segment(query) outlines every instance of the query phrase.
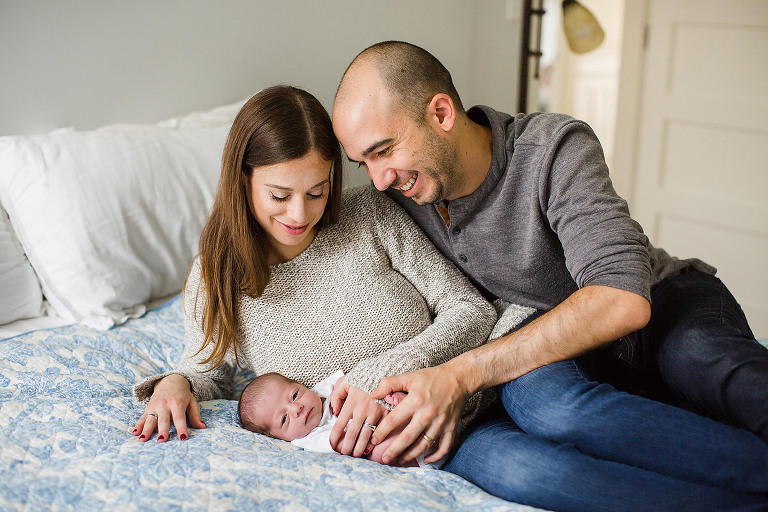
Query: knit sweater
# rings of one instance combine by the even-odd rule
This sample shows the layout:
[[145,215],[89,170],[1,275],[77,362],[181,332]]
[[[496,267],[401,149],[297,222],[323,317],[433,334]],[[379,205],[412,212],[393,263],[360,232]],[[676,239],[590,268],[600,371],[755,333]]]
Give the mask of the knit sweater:
[[[319,231],[309,247],[294,259],[271,267],[271,279],[261,297],[241,296],[239,308],[239,361],[258,375],[269,372],[278,372],[311,388],[334,370],[342,369],[349,384],[370,393],[384,377],[440,364],[484,342],[496,321],[496,313],[458,270],[440,254],[405,212],[387,197],[366,187],[344,191],[340,222]],[[202,313],[205,296],[198,257],[191,268],[184,295],[185,325],[185,348],[174,373],[182,374],[190,381],[195,398],[200,401],[233,397],[232,383],[236,365],[234,353],[230,351],[220,365],[209,371],[199,363],[211,353],[212,344],[196,355],[203,342]],[[156,381],[168,374],[149,377],[134,387],[136,398],[141,401],[149,400]],[[476,396],[465,410],[465,420],[478,412],[480,397]],[[530,311],[519,309],[510,326],[525,317]]]

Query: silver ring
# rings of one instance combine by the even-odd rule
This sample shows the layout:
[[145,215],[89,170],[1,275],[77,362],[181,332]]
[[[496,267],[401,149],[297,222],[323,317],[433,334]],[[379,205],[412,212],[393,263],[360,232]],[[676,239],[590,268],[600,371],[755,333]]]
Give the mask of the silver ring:
[[156,421],[158,420],[158,416],[156,414],[152,413],[147,413],[147,417],[151,417],[150,416],[154,417]]
[[363,426],[367,427],[368,428],[372,431],[375,431],[377,427],[375,427],[377,426],[367,422],[363,422]]

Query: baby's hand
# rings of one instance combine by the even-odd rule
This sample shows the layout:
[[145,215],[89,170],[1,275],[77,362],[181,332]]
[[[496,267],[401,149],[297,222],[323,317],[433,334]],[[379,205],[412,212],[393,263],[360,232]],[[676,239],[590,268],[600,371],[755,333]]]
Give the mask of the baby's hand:
[[396,406],[407,396],[407,393],[399,391],[397,392],[390,393],[385,396],[383,400],[387,403],[391,405]]

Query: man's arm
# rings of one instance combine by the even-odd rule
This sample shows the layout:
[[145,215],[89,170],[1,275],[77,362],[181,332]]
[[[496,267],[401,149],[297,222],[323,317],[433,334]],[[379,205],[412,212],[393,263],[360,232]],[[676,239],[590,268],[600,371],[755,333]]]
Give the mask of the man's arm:
[[450,450],[455,428],[467,399],[477,391],[510,381],[532,370],[550,363],[573,358],[645,326],[650,318],[650,303],[643,297],[631,292],[605,286],[586,286],[574,293],[554,309],[508,335],[460,355],[448,362],[438,366],[383,379],[370,397],[379,399],[392,392],[403,391],[409,394],[377,427],[372,443],[376,444],[396,428],[407,423],[405,429],[391,444],[383,456],[385,463],[399,457],[403,461],[411,460],[430,447],[422,434],[432,438],[442,437],[438,450],[425,461],[429,463],[441,459]]

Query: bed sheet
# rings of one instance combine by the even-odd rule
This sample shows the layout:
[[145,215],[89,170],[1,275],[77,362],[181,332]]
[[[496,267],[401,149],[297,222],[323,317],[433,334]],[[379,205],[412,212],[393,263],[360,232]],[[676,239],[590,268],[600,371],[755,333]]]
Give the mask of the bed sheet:
[[0,341],[9,338],[14,337],[29,332],[44,329],[49,329],[71,324],[72,322],[57,316],[52,316],[44,315],[38,317],[23,319],[0,325]]
[[[302,451],[288,443],[245,431],[237,424],[235,400],[215,400],[201,403],[201,414],[208,428],[190,431],[189,440],[180,443],[172,432],[170,442],[156,444],[156,436],[146,443],[138,443],[130,430],[142,411],[132,400],[131,386],[142,377],[168,370],[181,352],[183,332],[181,302],[178,297],[142,317],[106,332],[73,325],[37,331],[0,341],[0,510],[138,510],[167,511],[239,510],[298,511],[353,510],[381,511],[440,510],[519,511],[535,509],[502,501],[450,473],[418,468],[390,468],[365,460]],[[240,387],[249,376],[241,373],[238,377]]]

